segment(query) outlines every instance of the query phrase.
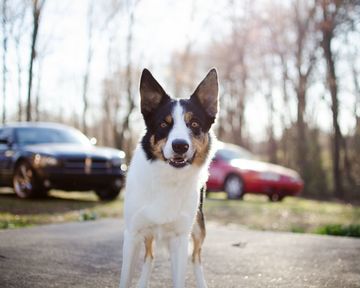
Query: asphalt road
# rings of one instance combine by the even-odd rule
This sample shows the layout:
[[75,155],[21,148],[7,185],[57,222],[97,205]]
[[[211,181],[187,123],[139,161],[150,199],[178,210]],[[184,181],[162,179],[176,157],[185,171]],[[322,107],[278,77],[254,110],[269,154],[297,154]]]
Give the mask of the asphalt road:
[[[360,287],[360,240],[340,237],[336,237],[253,231],[230,226],[225,227],[210,223],[208,227],[208,236],[205,243],[203,256],[204,268],[209,287],[302,287]],[[99,221],[52,225],[14,230],[0,230],[0,288],[16,287],[27,288],[73,287],[92,288],[117,287],[120,272],[122,237],[122,221],[113,219]],[[170,266],[167,254],[163,252],[158,253],[155,263],[150,287],[171,287]],[[187,287],[195,287],[190,264],[187,279]]]

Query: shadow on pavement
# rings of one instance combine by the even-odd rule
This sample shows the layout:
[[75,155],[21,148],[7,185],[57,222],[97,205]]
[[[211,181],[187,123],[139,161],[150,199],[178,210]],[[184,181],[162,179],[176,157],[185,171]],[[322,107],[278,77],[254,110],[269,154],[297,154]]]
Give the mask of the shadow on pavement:
[[91,192],[77,192],[73,193],[59,192],[58,191],[52,192],[45,198],[39,199],[20,199],[10,190],[0,190],[0,213],[8,213],[21,215],[34,214],[40,214],[47,213],[51,214],[56,213],[61,213],[79,210],[82,209],[89,209],[101,204]]

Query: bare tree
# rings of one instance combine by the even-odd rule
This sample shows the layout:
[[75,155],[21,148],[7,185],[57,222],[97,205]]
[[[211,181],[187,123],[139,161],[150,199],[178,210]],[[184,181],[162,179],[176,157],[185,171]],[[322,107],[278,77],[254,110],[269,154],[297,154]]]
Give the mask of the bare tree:
[[[289,8],[277,3],[272,3],[265,7],[265,8],[268,13],[265,13],[266,17],[262,17],[260,25],[264,29],[263,46],[264,46],[263,57],[267,57],[269,53],[274,59],[273,64],[269,70],[268,75],[266,78],[273,77],[272,73],[276,70],[280,72],[279,83],[273,83],[274,87],[278,86],[282,94],[283,109],[279,110],[282,134],[278,147],[280,156],[278,160],[283,164],[288,166],[292,166],[291,148],[291,144],[289,134],[289,129],[293,124],[293,118],[291,114],[290,98],[291,80],[289,73],[289,67],[291,67],[293,57],[292,54],[295,49],[289,49],[293,47],[289,31],[289,27],[292,27],[292,21],[289,16]],[[275,17],[278,21],[272,21]]]
[[82,92],[83,106],[82,125],[82,129],[85,134],[87,134],[88,130],[86,118],[87,118],[87,114],[89,106],[88,99],[88,90],[90,74],[91,63],[92,61],[94,51],[93,50],[93,46],[94,12],[94,3],[92,0],[88,2],[87,25],[87,33],[88,31],[87,37],[88,43],[87,50],[87,54],[85,70],[83,80],[83,88]]
[[360,72],[354,64],[355,62],[353,61],[351,66],[353,82],[354,84],[355,100],[354,111],[354,115],[356,122],[356,127],[360,127],[360,85],[359,80]]
[[246,96],[248,91],[248,87],[247,83],[249,75],[248,70],[248,65],[246,61],[248,56],[249,42],[249,35],[251,32],[251,28],[249,22],[251,17],[249,11],[243,16],[236,15],[235,1],[230,1],[232,10],[234,13],[232,16],[232,35],[233,47],[235,54],[235,58],[237,70],[232,72],[232,77],[238,78],[238,81],[232,81],[232,85],[231,89],[233,94],[237,96],[236,112],[234,111],[234,116],[237,115],[238,124],[238,128],[234,134],[235,139],[235,143],[240,145],[244,145],[245,110]]
[[8,7],[7,0],[3,0],[2,3],[2,26],[3,42],[2,65],[3,63],[2,70],[2,74],[3,86],[2,84],[3,100],[2,120],[2,124],[6,122],[6,112],[7,90],[7,60],[8,32],[7,26],[8,18]]
[[43,63],[43,58],[42,56],[40,60],[38,55],[37,67],[36,76],[36,80],[35,99],[34,111],[35,113],[35,121],[40,121],[40,101],[41,85],[42,67]]
[[[5,122],[7,120],[6,105],[8,89],[8,83],[9,79],[8,75],[12,72],[10,68],[14,65],[10,65],[12,58],[11,51],[8,51],[8,47],[11,46],[13,40],[15,47],[17,60],[19,60],[20,50],[20,39],[25,33],[23,25],[25,21],[26,12],[28,7],[29,7],[28,3],[21,1],[11,1],[3,0],[1,8],[2,18],[1,24],[2,28],[2,34],[3,38],[2,45],[2,87],[3,101],[4,103],[2,111],[2,122]],[[17,63],[17,68],[21,67],[20,60]],[[20,88],[18,96],[20,97]]]
[[82,117],[82,128],[84,133],[87,134],[88,130],[87,118],[87,114],[89,109],[89,102],[88,95],[89,85],[91,74],[92,63],[94,52],[94,41],[97,39],[95,34],[96,30],[101,33],[106,30],[108,26],[118,13],[120,10],[121,5],[121,1],[117,0],[98,2],[100,1],[89,0],[88,4],[87,19],[87,40],[88,42],[85,68],[82,85],[83,112]]
[[343,192],[342,179],[340,167],[340,148],[342,135],[338,120],[339,109],[338,90],[334,58],[331,48],[331,43],[334,37],[335,19],[338,8],[337,3],[330,3],[336,7],[329,8],[330,2],[339,2],[337,1],[328,1],[322,0],[321,3],[323,20],[321,29],[322,35],[322,40],[321,45],[323,49],[327,67],[327,83],[330,91],[332,103],[331,107],[333,119],[334,136],[333,141],[333,174],[335,195],[340,198],[343,198]]
[[[359,190],[360,184],[360,85],[359,81],[360,77],[360,70],[355,67],[355,63],[354,59],[351,59],[351,66],[353,82],[354,83],[355,101],[354,110],[353,110],[355,121],[355,128],[354,134],[351,141],[352,151],[351,157],[352,161],[352,173],[355,184],[357,186],[357,190]],[[355,55],[359,55],[356,52]]]
[[33,66],[37,55],[36,52],[36,45],[38,37],[38,33],[41,21],[41,14],[46,0],[33,0],[32,3],[32,13],[33,27],[31,39],[30,60],[29,64],[28,77],[28,85],[27,98],[26,117],[26,121],[30,121],[32,120],[32,116],[31,114],[32,110],[31,99],[32,95],[33,73]]
[[134,4],[127,7],[129,11],[129,21],[127,29],[126,50],[126,64],[125,81],[127,100],[127,109],[125,117],[122,126],[122,130],[119,134],[118,139],[118,143],[121,147],[125,147],[125,151],[130,149],[131,143],[127,143],[128,149],[125,146],[126,142],[130,139],[129,135],[130,121],[131,116],[136,106],[133,95],[133,73],[132,59],[133,39],[134,27],[136,18],[135,17],[136,8],[140,1],[141,0],[136,0]]
[[230,22],[231,31],[227,37],[220,41],[214,42],[209,48],[210,56],[208,59],[221,70],[222,80],[222,87],[221,108],[218,123],[218,132],[223,141],[229,141],[243,146],[247,146],[247,142],[245,135],[245,112],[247,97],[249,90],[248,84],[250,77],[250,64],[253,41],[251,37],[254,23],[253,19],[255,14],[251,2],[247,1],[241,4],[241,10],[238,2],[230,0],[228,3],[228,15],[226,16]]
[[[268,153],[269,161],[273,163],[278,163],[278,159],[277,154],[278,147],[277,142],[275,138],[274,125],[274,119],[276,111],[275,112],[274,101],[273,88],[275,85],[273,77],[271,74],[271,69],[267,66],[266,62],[263,67],[264,79],[267,83],[265,86],[265,91],[264,95],[268,108],[267,107],[268,113],[268,125],[267,129],[268,135]],[[271,62],[267,65],[274,65],[274,61],[270,58]]]
[[327,84],[331,97],[331,105],[333,128],[334,133],[333,140],[333,151],[332,155],[333,161],[333,178],[335,195],[339,198],[344,198],[344,193],[342,180],[341,161],[341,149],[343,146],[345,159],[345,168],[349,169],[349,161],[347,155],[346,143],[341,131],[339,123],[339,114],[338,81],[335,62],[335,55],[332,46],[333,41],[335,37],[336,30],[340,25],[349,20],[349,15],[351,15],[349,8],[353,9],[355,5],[359,6],[359,1],[335,0],[318,0],[317,2],[321,17],[320,19],[319,28],[322,36],[321,45],[326,63],[327,75]]
[[22,120],[23,109],[22,98],[22,93],[23,85],[22,78],[23,66],[21,54],[22,43],[22,39],[26,31],[25,26],[25,18],[28,7],[27,3],[20,2],[15,4],[17,4],[17,9],[18,13],[17,22],[13,30],[12,37],[14,41],[16,57],[17,79],[18,101],[18,118],[17,116],[18,122]]
[[311,73],[314,67],[316,59],[316,50],[318,43],[315,37],[315,24],[314,20],[315,12],[315,5],[309,1],[294,0],[291,7],[293,14],[289,16],[292,17],[295,36],[294,51],[294,57],[295,59],[294,66],[296,73],[292,80],[297,99],[297,118],[296,122],[297,132],[297,161],[300,172],[304,178],[306,184],[311,176],[308,173],[308,155],[306,125],[305,117],[307,97],[307,90],[309,86]]

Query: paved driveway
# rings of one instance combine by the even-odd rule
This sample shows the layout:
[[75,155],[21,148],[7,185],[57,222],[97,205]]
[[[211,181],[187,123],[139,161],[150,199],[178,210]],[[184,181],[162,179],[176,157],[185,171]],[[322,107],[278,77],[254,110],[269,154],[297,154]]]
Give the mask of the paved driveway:
[[[208,227],[208,236],[205,243],[203,259],[205,272],[209,287],[289,287],[293,288],[316,287],[360,287],[360,239],[296,234],[253,231],[230,226],[225,227],[210,223]],[[114,219],[98,221],[41,226],[33,228],[0,231],[0,288],[14,287],[30,288],[71,287],[95,288],[117,287],[121,262],[122,230],[122,221]],[[171,287],[170,266],[167,255],[163,250],[157,254],[150,287]],[[187,287],[195,287],[193,275],[189,266]]]

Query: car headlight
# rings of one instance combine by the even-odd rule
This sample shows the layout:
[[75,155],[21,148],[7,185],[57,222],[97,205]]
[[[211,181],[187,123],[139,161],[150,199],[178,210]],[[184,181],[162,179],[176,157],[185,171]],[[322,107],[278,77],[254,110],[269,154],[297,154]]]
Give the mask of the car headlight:
[[124,162],[120,167],[121,170],[125,172],[126,170],[127,172],[128,167]]
[[59,160],[54,157],[50,156],[46,156],[38,154],[36,154],[34,158],[34,165],[37,166],[44,167],[51,166],[55,166],[59,164]]
[[125,162],[124,163],[124,158],[113,158],[111,161],[112,166],[118,168],[120,168],[123,172],[127,171],[127,166]]

